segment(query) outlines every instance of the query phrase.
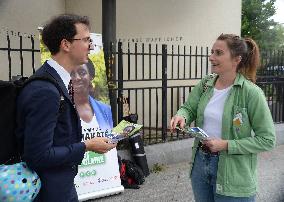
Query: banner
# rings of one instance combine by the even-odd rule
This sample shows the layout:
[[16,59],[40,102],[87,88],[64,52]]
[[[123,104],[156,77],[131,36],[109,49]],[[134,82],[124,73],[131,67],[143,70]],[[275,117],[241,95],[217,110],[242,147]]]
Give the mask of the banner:
[[[121,185],[119,169],[116,149],[112,149],[112,150],[104,154],[99,154],[92,152],[86,152],[82,163],[79,167],[78,175],[75,178],[75,184],[79,199],[80,200],[85,200],[104,196],[121,192],[124,190],[123,186]],[[106,69],[104,60],[104,56],[102,44],[102,37],[100,34],[96,34],[92,33],[91,37],[93,41],[94,50],[90,51],[89,58],[91,61],[95,68],[95,75],[92,81],[94,89],[94,98],[104,103],[109,104],[109,100],[107,84],[106,73]],[[93,126],[84,128],[84,124],[82,125],[83,129],[83,135],[84,139],[95,137],[103,137],[112,132],[110,131],[108,126],[104,126],[105,123],[100,123],[98,129]]]
[[[71,73],[71,75],[79,77],[82,82],[76,82],[73,79],[74,96],[85,96],[83,92],[84,92],[88,89],[89,102],[93,110],[94,115],[92,119],[86,121],[82,116],[81,121],[83,137],[83,141],[96,137],[104,137],[111,133],[112,127],[112,118],[106,120],[105,117],[112,117],[109,104],[109,99],[107,83],[106,70],[102,42],[102,38],[101,34],[91,33],[91,38],[93,42],[93,50],[90,51],[89,58],[89,62],[81,67],[75,72]],[[125,190],[121,183],[117,155],[117,151],[115,148],[104,154],[100,154],[93,152],[85,152],[81,165],[79,165],[78,173],[74,181],[79,200],[82,201],[122,192]],[[50,53],[42,43],[42,40],[40,44],[41,56],[41,62],[43,63],[50,57]],[[75,99],[76,105],[80,104]]]

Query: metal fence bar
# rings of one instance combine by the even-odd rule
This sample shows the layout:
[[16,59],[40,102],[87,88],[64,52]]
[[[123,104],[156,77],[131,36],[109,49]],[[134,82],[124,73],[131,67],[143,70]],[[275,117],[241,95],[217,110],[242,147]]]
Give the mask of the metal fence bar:
[[190,54],[189,59],[189,77],[187,78],[191,78],[191,74],[192,60],[192,48],[190,45],[190,51],[189,56]]
[[178,68],[177,75],[178,80],[180,77],[180,47],[178,44],[178,50],[177,63],[177,70]]
[[9,70],[8,68],[9,74],[9,79],[11,82],[12,76],[12,71],[11,56],[11,44],[10,37],[11,36],[7,35],[7,45],[8,51],[7,49],[8,57],[8,62]]
[[112,109],[113,124],[115,125],[118,123],[117,118],[117,101],[118,103],[117,96],[117,91],[115,90],[114,89],[116,85],[117,77],[117,71],[116,67],[118,67],[118,65],[116,62],[118,55],[117,57],[116,50],[116,44],[115,44],[111,42],[109,43],[109,47],[106,51],[105,49],[105,56],[104,54],[105,61],[107,78],[109,90],[109,95],[110,105],[112,106],[111,111]]
[[19,36],[20,40],[20,52],[19,50],[20,54],[20,62],[21,72],[21,76],[25,75],[24,74],[23,59],[23,50],[22,52],[23,47],[23,43],[22,36]]
[[[144,127],[145,125],[145,100],[144,102],[145,98],[144,89],[141,89],[142,95],[142,123]],[[143,126],[143,134],[145,135],[145,129]],[[142,137],[144,137],[144,141],[145,140],[145,136]]]
[[156,65],[156,77],[154,78],[158,79],[158,45],[157,43],[155,47],[155,51]]
[[171,73],[172,71],[171,78],[174,79],[175,79],[174,74],[174,47],[172,44],[171,51],[172,51],[171,54],[172,52],[171,57]]
[[146,78],[145,77],[145,51],[144,42],[142,45],[142,79]]
[[201,47],[201,54],[202,56],[200,58],[200,77],[198,78],[202,78],[203,76],[203,47]]
[[151,101],[152,101],[151,97],[152,93],[151,94],[152,90],[150,87],[149,92],[149,96],[147,97],[149,97],[148,101],[149,105],[149,115],[148,120],[149,118],[149,130],[148,134],[149,132],[149,137],[153,136],[152,135],[152,128],[151,130],[152,126],[152,115],[151,117],[152,108]]
[[151,51],[152,47],[151,49],[151,44],[149,44],[149,74],[148,78],[151,79],[152,75],[151,77],[151,68],[152,70],[151,66],[152,68],[151,57]]
[[[135,112],[137,115],[138,107],[138,102],[137,93],[137,89],[135,89],[135,103],[136,103],[135,108]],[[130,108],[130,103],[129,106]],[[130,92],[129,93],[130,95]]]
[[118,103],[118,122],[120,122],[123,118],[123,55],[122,44],[120,41],[118,44],[118,99],[117,97]]
[[165,141],[167,137],[167,100],[167,45],[163,44],[162,47],[162,140]]
[[[208,60],[209,62],[208,58],[206,61],[206,76],[209,72],[209,68],[207,67],[209,67]],[[208,47],[206,47],[206,57],[209,58],[209,54]]]
[[198,52],[198,48],[196,45],[195,52],[195,78],[199,78],[197,76],[197,70],[198,62],[197,64],[198,60],[198,54],[197,56]]
[[[128,55],[127,53],[128,57],[128,61],[127,59],[128,65],[127,64],[128,70],[128,80],[131,80],[131,62],[130,47],[130,43],[128,43],[127,49],[128,47],[127,51],[128,49]],[[123,75],[122,76],[123,78]]]
[[32,65],[33,75],[35,72],[35,53],[34,48],[35,50],[34,43],[34,38],[31,34],[30,38],[31,36],[31,41],[32,55]]
[[135,60],[134,58],[135,64],[135,78],[137,81],[137,43],[135,43]]
[[184,79],[186,76],[186,47],[185,45],[183,50],[184,54],[183,59],[184,59],[183,72],[184,72],[183,77]]
[[[156,121],[156,126],[155,124],[156,132],[156,137],[158,137],[158,126],[159,116],[159,112],[158,107],[156,107],[156,112],[155,110],[156,114],[156,117],[155,115]],[[156,87],[156,91],[155,94],[156,92],[155,106],[160,106],[159,105],[158,92],[158,90]]]

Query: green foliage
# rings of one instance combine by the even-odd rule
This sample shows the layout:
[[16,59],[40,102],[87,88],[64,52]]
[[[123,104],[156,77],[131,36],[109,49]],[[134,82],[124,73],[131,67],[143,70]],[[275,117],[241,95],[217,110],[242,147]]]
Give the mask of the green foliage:
[[165,165],[156,163],[152,166],[154,167],[151,169],[151,173],[154,173],[152,172],[157,173],[164,171],[165,169]]
[[51,54],[48,49],[44,44],[42,40],[41,34],[39,35],[40,45],[41,60],[41,64],[42,64],[51,57]]
[[284,29],[282,25],[274,21],[271,17],[275,14],[276,10],[274,5],[276,0],[242,0],[242,20],[241,33],[242,37],[250,37],[254,39],[259,45],[261,49],[277,49],[283,47],[284,41]]
[[95,67],[95,77],[92,81],[92,83],[95,89],[95,98],[107,104],[109,104],[109,98],[107,80],[106,73],[106,69],[105,65],[103,49],[101,49],[99,53],[89,55],[90,60],[92,61]]
[[279,46],[280,49],[284,49],[284,25],[282,24],[277,24],[275,27],[276,35],[275,37],[277,42],[279,42],[278,46]]

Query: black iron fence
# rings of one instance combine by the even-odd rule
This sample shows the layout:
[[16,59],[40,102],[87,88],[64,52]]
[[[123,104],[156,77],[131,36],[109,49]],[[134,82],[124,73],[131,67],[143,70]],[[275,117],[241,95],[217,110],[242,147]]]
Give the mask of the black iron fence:
[[264,92],[266,96],[269,107],[271,111],[274,122],[279,123],[284,122],[284,111],[283,107],[284,99],[283,101],[284,91],[284,50],[271,50],[269,51],[262,51],[262,68],[258,72],[257,85],[261,87]]
[[[114,97],[115,101],[112,105],[116,115],[115,120],[117,122],[121,120],[130,113],[138,114],[138,123],[143,124],[143,139],[145,144],[154,144],[162,142],[187,138],[184,134],[178,133],[169,133],[168,125],[171,118],[185,101],[189,93],[199,80],[210,72],[208,57],[209,57],[209,49],[201,47],[170,45],[128,43],[126,44],[118,43],[115,48],[109,48],[116,51],[105,54],[111,59],[115,58],[115,62],[109,62],[108,70],[115,69],[115,80],[108,80],[111,85],[110,91]],[[264,91],[275,122],[280,123],[284,120],[283,106],[284,84],[284,68],[283,70],[284,56],[283,51],[262,52],[262,61],[263,67],[258,73],[259,78],[257,83]],[[35,60],[39,60],[40,56],[39,52],[39,48],[35,47],[35,39],[33,35],[23,37],[19,34],[13,35],[13,41],[12,43],[10,33],[5,36],[5,40],[0,40],[0,62],[1,68],[7,68],[4,72],[9,74],[7,78],[11,80],[14,75],[12,70],[16,68],[21,70],[17,74],[23,75],[25,68],[32,68],[32,73],[39,64],[35,64]]]
[[131,113],[138,114],[138,123],[143,124],[144,142],[147,144],[151,144],[175,139],[184,138],[183,134],[173,134],[168,131],[168,124],[171,117],[175,114],[177,110],[184,101],[194,85],[205,75],[209,73],[208,54],[208,48],[198,47],[175,46],[144,44],[126,44],[126,47],[123,47],[122,43],[118,43],[116,55],[116,68],[117,76],[115,81],[110,82],[116,84],[116,88],[110,90],[117,93],[117,121],[122,120],[127,114],[128,108],[125,113],[125,108],[128,104]]
[[35,48],[35,39],[34,35],[21,34],[20,32],[8,31],[5,36],[2,32],[0,40],[1,41],[0,50],[0,54],[1,60],[0,62],[1,66],[1,70],[5,74],[1,77],[6,79],[11,80],[13,76],[20,75],[24,75],[24,69],[29,69],[30,74],[35,72],[35,58],[40,56],[39,55],[40,50]]

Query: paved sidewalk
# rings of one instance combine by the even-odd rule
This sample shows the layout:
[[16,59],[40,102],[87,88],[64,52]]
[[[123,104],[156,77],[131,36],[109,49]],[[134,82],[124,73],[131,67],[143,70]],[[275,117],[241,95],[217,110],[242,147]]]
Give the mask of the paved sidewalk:
[[[145,182],[138,190],[130,189],[126,189],[123,193],[94,200],[90,200],[87,202],[127,202],[125,201],[134,202],[170,202],[175,201],[182,202],[188,201],[186,202],[194,201],[190,181],[188,177],[189,162],[185,162],[166,166],[164,171],[157,173],[152,173],[147,177]],[[277,148],[270,152],[264,152],[259,155],[258,171],[259,185],[259,192],[257,195],[256,202],[284,202],[284,145],[276,147]]]

